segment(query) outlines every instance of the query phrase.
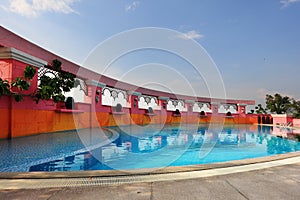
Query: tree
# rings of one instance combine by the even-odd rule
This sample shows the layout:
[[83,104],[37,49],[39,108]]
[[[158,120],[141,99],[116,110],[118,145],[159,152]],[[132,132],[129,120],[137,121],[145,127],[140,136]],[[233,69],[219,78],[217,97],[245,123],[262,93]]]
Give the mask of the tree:
[[300,101],[295,101],[297,100],[293,99],[292,98],[290,108],[290,112],[293,113],[293,117],[298,118],[300,118]]
[[290,109],[291,103],[291,99],[287,96],[283,97],[279,94],[277,92],[274,96],[267,94],[266,97],[266,110],[268,110],[272,113],[281,114],[285,114]]
[[258,114],[266,114],[267,113],[265,109],[263,108],[261,104],[258,104],[255,108],[256,110],[254,111]]
[[254,114],[255,110],[253,109],[251,109],[249,113],[248,111],[248,114]]
[[72,88],[76,87],[78,83],[74,80],[76,76],[70,73],[63,71],[62,72],[61,65],[62,63],[58,60],[53,60],[52,65],[53,66],[48,66],[46,67],[51,68],[55,71],[58,72],[54,77],[50,77],[46,75],[45,74],[40,77],[40,83],[38,87],[37,93],[34,96],[34,97],[37,103],[40,99],[53,99],[54,102],[58,102],[66,100],[65,99],[64,92],[69,92]]

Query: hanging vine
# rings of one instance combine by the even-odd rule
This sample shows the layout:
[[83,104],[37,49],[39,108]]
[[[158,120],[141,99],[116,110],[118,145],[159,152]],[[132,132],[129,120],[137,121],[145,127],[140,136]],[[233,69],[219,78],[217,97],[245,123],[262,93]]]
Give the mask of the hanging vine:
[[[4,95],[9,95],[13,96],[16,102],[18,102],[22,101],[23,97],[22,91],[27,90],[29,89],[31,81],[36,73],[36,69],[31,66],[26,66],[26,68],[24,70],[23,75],[22,77],[18,77],[13,81],[11,83],[8,81],[0,78],[0,97]],[[14,90],[12,89],[15,88]]]

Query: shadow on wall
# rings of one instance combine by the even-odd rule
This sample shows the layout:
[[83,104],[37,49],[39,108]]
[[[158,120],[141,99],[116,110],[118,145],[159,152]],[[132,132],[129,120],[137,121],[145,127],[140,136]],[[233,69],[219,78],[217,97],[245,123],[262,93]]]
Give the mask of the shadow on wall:
[[258,116],[257,120],[258,124],[273,124],[273,118],[271,116],[259,115]]

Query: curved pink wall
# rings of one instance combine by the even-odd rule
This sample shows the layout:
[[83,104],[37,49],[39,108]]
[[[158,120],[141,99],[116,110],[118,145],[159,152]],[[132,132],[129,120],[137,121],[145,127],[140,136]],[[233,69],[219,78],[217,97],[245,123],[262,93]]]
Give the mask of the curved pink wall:
[[241,104],[254,105],[256,101],[250,100],[219,99],[211,98],[199,97],[198,96],[196,100],[195,97],[186,95],[174,94],[158,91],[140,87],[130,84],[119,81],[94,72],[88,69],[82,67],[65,59],[46,50],[32,43],[0,26],[0,46],[7,47],[12,47],[30,55],[34,56],[50,63],[55,59],[59,59],[63,63],[62,68],[66,71],[77,75],[78,70],[80,69],[81,78],[88,80],[95,80],[104,83],[108,86],[113,87],[117,84],[119,88],[128,91],[132,90],[146,95],[155,96],[162,96],[176,99],[195,100],[202,102],[215,102],[233,104]]

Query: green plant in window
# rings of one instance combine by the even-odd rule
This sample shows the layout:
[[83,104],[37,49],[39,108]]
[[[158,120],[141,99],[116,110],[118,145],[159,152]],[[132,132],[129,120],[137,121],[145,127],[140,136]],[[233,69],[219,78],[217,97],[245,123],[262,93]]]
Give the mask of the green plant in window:
[[70,73],[61,70],[61,62],[58,60],[53,60],[52,65],[53,66],[47,66],[48,68],[52,68],[57,72],[58,72],[54,77],[50,77],[46,75],[45,74],[40,77],[40,84],[39,84],[36,96],[36,102],[37,102],[41,99],[45,100],[48,99],[53,99],[54,102],[58,102],[63,101],[65,100],[65,96],[62,94],[65,92],[69,92],[75,85],[75,78],[76,76]]
[[255,112],[258,114],[266,114],[267,113],[265,108],[263,108],[262,104],[257,104],[259,105],[255,106],[255,110],[256,108]]

